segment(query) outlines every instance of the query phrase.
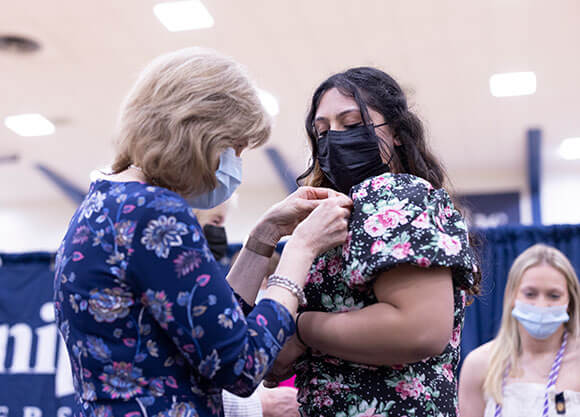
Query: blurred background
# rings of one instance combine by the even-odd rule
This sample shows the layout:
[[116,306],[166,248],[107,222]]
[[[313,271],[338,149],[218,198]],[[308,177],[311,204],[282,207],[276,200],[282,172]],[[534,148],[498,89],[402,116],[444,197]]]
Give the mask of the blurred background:
[[211,47],[243,63],[256,83],[264,105],[275,121],[271,139],[264,147],[243,153],[243,182],[225,225],[231,250],[236,249],[261,214],[295,188],[295,178],[307,167],[309,152],[303,125],[310,97],[319,83],[334,73],[356,66],[378,66],[399,81],[407,92],[411,109],[425,122],[431,148],[443,161],[451,180],[450,188],[467,209],[468,220],[482,235],[483,292],[468,309],[462,339],[462,355],[494,337],[501,317],[504,284],[511,264],[517,255],[537,241],[560,248],[580,272],[580,53],[580,1],[499,0],[479,1],[311,0],[275,1],[161,0],[81,1],[1,0],[0,17],[0,388],[0,412],[0,416],[70,416],[74,390],[66,350],[57,334],[53,310],[53,257],[72,215],[88,189],[90,172],[111,164],[118,108],[140,70],[153,58],[168,51],[191,46]]
[[307,167],[308,153],[303,124],[310,96],[317,85],[330,74],[354,66],[375,65],[394,76],[406,89],[412,109],[422,118],[429,133],[431,147],[444,162],[456,193],[466,196],[475,225],[491,227],[508,223],[537,224],[580,223],[580,106],[580,56],[577,45],[580,38],[580,1],[562,0],[556,3],[526,0],[491,0],[486,2],[428,1],[405,2],[378,0],[355,2],[345,0],[287,1],[246,0],[242,2],[207,0],[159,4],[159,0],[77,1],[4,0],[0,18],[0,252],[55,251],[82,194],[88,190],[90,172],[111,162],[118,106],[142,67],[157,55],[186,46],[211,47],[244,63],[261,91],[264,103],[276,122],[269,144],[244,154],[244,178],[236,208],[227,223],[229,242],[240,242],[261,213],[292,190],[292,180]]

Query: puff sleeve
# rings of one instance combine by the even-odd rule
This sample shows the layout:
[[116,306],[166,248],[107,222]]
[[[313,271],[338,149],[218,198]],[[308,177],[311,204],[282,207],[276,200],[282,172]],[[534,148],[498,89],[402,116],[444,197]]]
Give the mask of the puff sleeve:
[[460,212],[456,210],[446,190],[433,188],[429,182],[413,175],[385,173],[368,179],[352,188],[351,195],[354,205],[349,224],[349,236],[343,248],[343,257],[345,261],[345,276],[347,285],[354,287],[372,282],[380,272],[388,270],[400,264],[410,264],[420,267],[438,266],[451,268],[455,285],[467,289],[473,285],[473,273],[476,267],[474,255],[469,245],[466,224]]

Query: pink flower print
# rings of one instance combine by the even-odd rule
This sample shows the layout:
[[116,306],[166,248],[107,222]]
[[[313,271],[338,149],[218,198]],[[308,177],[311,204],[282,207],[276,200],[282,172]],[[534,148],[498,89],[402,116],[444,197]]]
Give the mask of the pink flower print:
[[406,224],[407,220],[404,212],[399,210],[393,209],[389,209],[377,215],[379,222],[386,228],[394,228],[401,224]]
[[411,246],[410,242],[405,242],[407,243],[399,243],[395,244],[392,248],[391,255],[392,256],[397,259],[403,259],[413,252],[411,248]]
[[450,342],[450,343],[453,348],[457,348],[459,346],[460,342],[461,330],[461,326],[459,325],[455,328],[454,328]]
[[365,411],[365,412],[359,414],[355,417],[381,417],[384,415],[380,414],[375,414],[376,408],[373,407],[366,410]]
[[419,378],[413,378],[410,392],[410,396],[416,399],[417,398],[421,395],[424,391],[425,390],[423,385]]
[[388,181],[386,177],[382,176],[378,176],[374,178],[373,177],[371,184],[371,186],[374,191],[387,185],[388,183]]
[[347,234],[347,238],[342,248],[342,255],[344,259],[348,261],[349,258],[350,246],[352,239],[352,232],[350,232]]
[[361,273],[358,269],[355,269],[351,271],[351,275],[349,281],[350,285],[354,286],[357,285],[364,284],[365,280]]
[[319,271],[315,271],[311,273],[310,273],[307,278],[307,283],[319,284],[323,282],[323,278],[321,273]]
[[385,232],[386,228],[385,224],[381,221],[379,219],[378,215],[374,215],[367,218],[364,223],[363,227],[366,233],[372,237],[381,236]]
[[425,211],[415,218],[411,224],[413,227],[422,229],[429,228],[431,225],[427,211]]
[[446,256],[452,256],[457,255],[461,251],[462,247],[460,240],[444,233],[441,233],[439,236],[438,247],[444,249]]
[[454,378],[452,369],[452,365],[449,363],[445,363],[447,364],[443,364],[442,368],[442,372],[446,379],[450,382],[452,382]]
[[395,390],[403,400],[407,399],[411,394],[410,388],[408,384],[403,380],[400,380],[395,388]]
[[326,264],[324,258],[320,258],[316,266],[316,270],[319,271],[323,270],[325,268]]
[[427,258],[423,257],[419,257],[421,258],[416,259],[416,264],[421,267],[426,268],[430,266],[431,265],[431,261]]
[[324,397],[324,399],[322,403],[322,405],[329,407],[333,405],[333,401],[332,398],[328,397]]
[[453,215],[453,211],[450,206],[446,206],[443,211],[445,216],[446,217],[448,218],[452,216]]
[[372,245],[370,250],[371,254],[375,254],[381,252],[382,252],[386,249],[386,245],[384,241],[382,240],[376,240]]
[[338,256],[331,259],[328,264],[328,272],[330,276],[334,276],[335,275],[340,271],[341,267],[340,263],[340,259]]
[[358,190],[359,191],[354,192],[352,196],[353,200],[356,200],[361,199],[367,196],[368,194],[366,188],[362,187]]

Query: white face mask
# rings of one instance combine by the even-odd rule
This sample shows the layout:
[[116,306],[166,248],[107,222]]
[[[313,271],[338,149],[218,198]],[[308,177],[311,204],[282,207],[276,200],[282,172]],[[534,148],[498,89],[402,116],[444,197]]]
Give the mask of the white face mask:
[[515,305],[512,311],[512,316],[517,319],[531,336],[537,339],[545,339],[555,333],[559,326],[569,320],[569,316],[567,313],[567,305],[547,307],[539,307],[516,300]]
[[203,194],[186,198],[186,200],[191,207],[199,209],[209,209],[217,206],[229,199],[241,183],[242,177],[242,159],[236,155],[234,148],[227,148],[220,156],[220,162],[218,170],[216,172],[216,177],[218,181],[217,187]]

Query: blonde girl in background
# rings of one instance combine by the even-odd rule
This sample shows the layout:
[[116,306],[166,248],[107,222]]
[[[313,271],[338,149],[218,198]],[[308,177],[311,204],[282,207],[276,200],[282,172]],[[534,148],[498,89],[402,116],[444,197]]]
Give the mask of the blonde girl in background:
[[466,357],[461,373],[459,391],[461,417],[503,417],[557,416],[561,415],[580,416],[580,341],[578,337],[580,326],[580,290],[577,276],[568,259],[558,249],[537,243],[518,256],[511,267],[505,289],[502,322],[496,338],[474,350]]

